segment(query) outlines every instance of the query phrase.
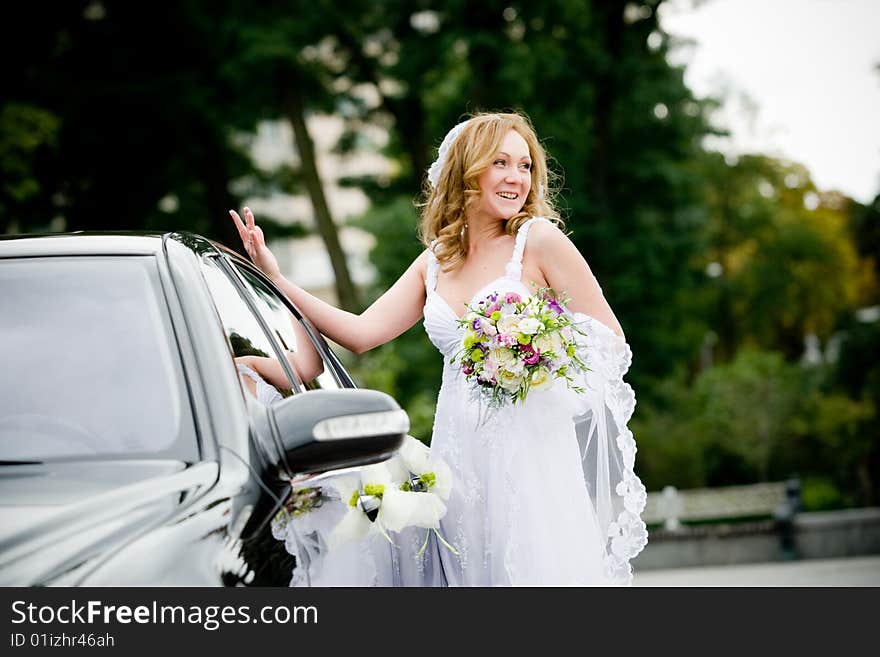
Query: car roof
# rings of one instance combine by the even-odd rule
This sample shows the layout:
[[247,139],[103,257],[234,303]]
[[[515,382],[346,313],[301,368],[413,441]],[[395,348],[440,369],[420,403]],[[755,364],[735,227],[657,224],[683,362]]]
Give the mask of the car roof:
[[81,231],[70,233],[6,235],[0,236],[0,258],[72,255],[152,255],[162,252],[165,240],[172,239],[189,249],[200,254],[207,252],[215,252],[219,246],[206,238],[192,233],[104,232]]

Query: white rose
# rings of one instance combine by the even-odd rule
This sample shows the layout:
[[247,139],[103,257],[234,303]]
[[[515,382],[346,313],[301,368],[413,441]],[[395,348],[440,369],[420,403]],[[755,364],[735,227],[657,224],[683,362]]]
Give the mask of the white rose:
[[500,366],[509,369],[508,365],[512,365],[517,360],[516,356],[512,350],[505,347],[495,349],[491,349],[489,353],[489,357]]
[[544,329],[543,323],[532,317],[527,317],[519,322],[519,332],[530,335],[535,334]]
[[521,377],[503,370],[499,373],[498,380],[499,385],[504,389],[510,392],[514,392],[519,389],[523,379]]
[[530,390],[540,391],[549,389],[554,383],[553,378],[548,370],[544,367],[541,367],[532,373]]
[[503,303],[500,310],[502,317],[509,317],[515,315],[517,311],[516,309],[516,305],[512,303]]
[[520,317],[517,315],[512,315],[510,316],[502,316],[497,323],[497,328],[500,333],[506,333],[517,334],[521,332],[519,328]]
[[550,336],[545,335],[541,335],[533,339],[532,343],[531,343],[533,347],[543,354],[545,352],[551,350],[552,346],[552,342]]
[[525,365],[522,360],[518,358],[514,358],[511,362],[504,366],[504,370],[505,369],[514,374],[519,375],[523,372]]

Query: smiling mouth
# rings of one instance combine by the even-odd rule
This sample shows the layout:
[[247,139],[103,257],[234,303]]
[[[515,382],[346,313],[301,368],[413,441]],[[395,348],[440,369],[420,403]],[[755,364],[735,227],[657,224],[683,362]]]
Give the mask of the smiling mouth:
[[514,200],[518,198],[518,194],[517,193],[509,192],[499,192],[495,194],[499,196],[502,198],[509,200]]

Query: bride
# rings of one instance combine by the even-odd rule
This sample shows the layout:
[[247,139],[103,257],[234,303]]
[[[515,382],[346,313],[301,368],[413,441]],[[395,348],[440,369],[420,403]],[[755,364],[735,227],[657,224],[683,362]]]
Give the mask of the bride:
[[[647,544],[647,532],[640,516],[646,501],[645,489],[633,471],[636,446],[627,424],[636,403],[632,389],[622,380],[632,358],[622,329],[586,261],[561,229],[562,222],[549,200],[546,155],[528,120],[519,114],[479,114],[455,126],[442,141],[437,159],[429,169],[419,232],[426,248],[382,297],[358,316],[324,303],[284,277],[249,209],[244,208],[244,220],[231,211],[248,255],[327,337],[358,354],[392,340],[423,318],[427,335],[445,361],[430,450],[449,464],[455,481],[439,531],[455,549],[431,544],[431,549],[412,558],[421,561],[413,572],[442,573],[443,582],[451,586],[598,585],[631,584],[631,561]],[[539,286],[568,295],[567,310],[584,331],[578,342],[589,370],[580,375],[581,393],[558,383],[549,390],[530,393],[523,403],[485,418],[471,396],[468,383],[451,359],[461,346],[460,318],[471,304],[491,293],[529,295]]]

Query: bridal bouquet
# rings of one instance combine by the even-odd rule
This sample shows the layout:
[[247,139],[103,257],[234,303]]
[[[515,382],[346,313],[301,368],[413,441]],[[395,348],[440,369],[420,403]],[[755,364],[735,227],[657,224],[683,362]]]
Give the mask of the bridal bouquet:
[[[323,550],[331,551],[347,543],[359,541],[377,532],[394,545],[390,532],[398,533],[409,526],[426,529],[425,541],[417,557],[425,550],[431,532],[435,533],[440,543],[457,553],[439,532],[439,522],[446,512],[446,503],[452,488],[452,472],[444,461],[432,455],[428,447],[408,435],[396,455],[386,461],[361,467],[356,472],[332,477],[322,482],[322,486],[295,488],[272,521],[272,533],[276,539],[286,541],[293,535],[294,543],[309,538],[290,531],[294,522],[317,513],[327,514],[306,524],[310,532],[319,531],[313,538],[315,553],[309,561],[316,559]],[[296,554],[296,545],[291,544],[291,552]]]
[[352,540],[360,540],[372,532],[378,532],[393,544],[388,532],[399,532],[407,527],[419,527],[427,530],[424,544],[418,555],[426,548],[428,538],[432,530],[441,543],[457,555],[457,551],[439,534],[439,522],[446,512],[445,503],[452,489],[452,474],[447,464],[440,459],[432,456],[427,446],[409,435],[397,454],[387,461],[361,468],[359,475],[341,478],[332,483],[341,499],[347,501],[347,512],[328,537],[329,550]]
[[462,373],[471,384],[473,394],[488,403],[489,408],[496,410],[508,404],[522,403],[530,392],[546,390],[562,379],[570,389],[580,393],[585,391],[574,383],[573,374],[588,369],[578,354],[575,335],[582,332],[565,308],[568,298],[555,292],[550,288],[538,288],[534,295],[524,298],[512,291],[504,294],[492,293],[468,308],[459,323],[464,330],[460,350],[449,362],[458,364]]

